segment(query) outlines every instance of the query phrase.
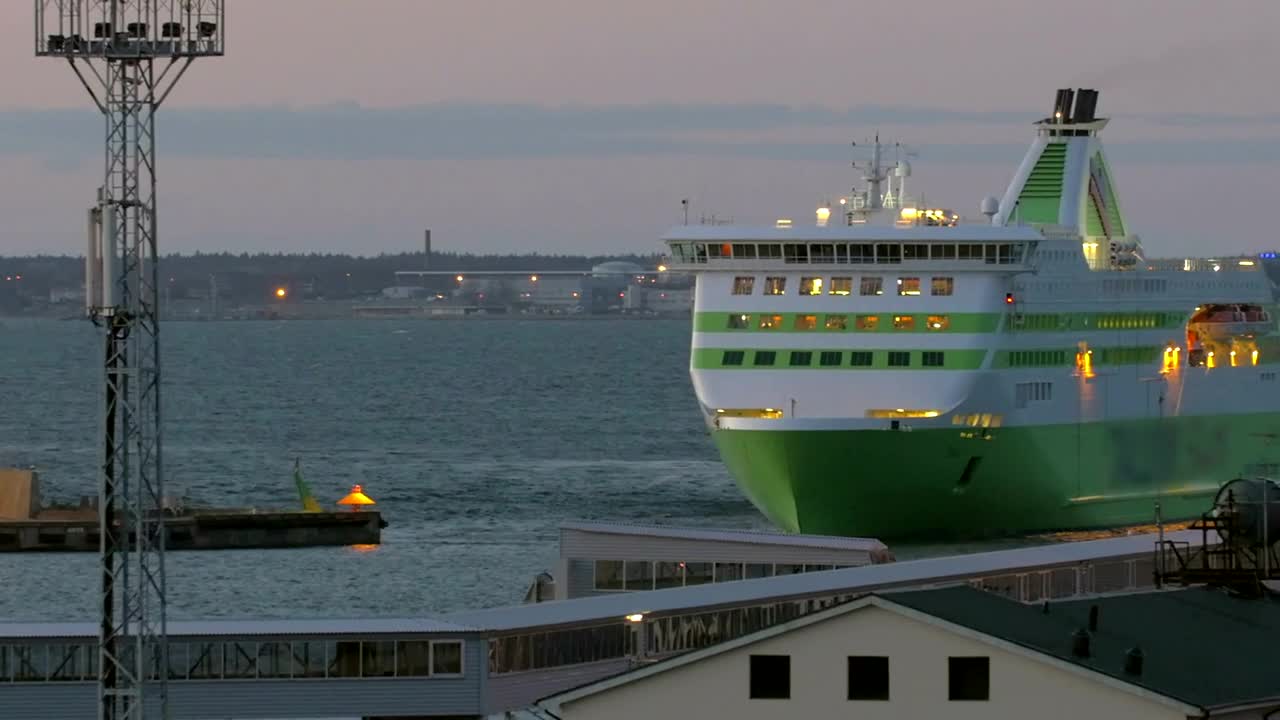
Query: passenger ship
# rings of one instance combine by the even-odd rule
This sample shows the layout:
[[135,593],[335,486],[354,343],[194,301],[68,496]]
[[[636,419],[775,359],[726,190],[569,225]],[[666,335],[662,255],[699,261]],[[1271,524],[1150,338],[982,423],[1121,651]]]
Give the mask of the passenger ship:
[[774,226],[684,225],[667,232],[672,268],[697,276],[691,363],[693,385],[722,458],[746,495],[773,523],[792,532],[890,537],[944,538],[1122,526],[1195,517],[1208,509],[1219,486],[1240,474],[1275,473],[1280,463],[1280,344],[1270,312],[1273,287],[1255,258],[1149,260],[1122,211],[1099,135],[1108,120],[1095,116],[1096,91],[1059,90],[1052,115],[1035,123],[1036,137],[1003,197],[983,200],[983,219],[967,222],[952,210],[915,203],[905,193],[909,164],[882,167],[878,140],[861,190],[820,209],[814,226],[779,220]]

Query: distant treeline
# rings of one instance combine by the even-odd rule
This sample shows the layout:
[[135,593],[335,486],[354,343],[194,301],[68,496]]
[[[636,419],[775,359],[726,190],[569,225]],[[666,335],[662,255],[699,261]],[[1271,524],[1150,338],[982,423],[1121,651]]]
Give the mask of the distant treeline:
[[[201,253],[163,256],[160,267],[162,282],[171,298],[207,298],[210,288],[216,287],[219,299],[234,302],[257,302],[269,297],[277,287],[288,287],[295,297],[350,298],[373,294],[395,283],[395,271],[425,269],[426,259],[423,252],[362,257],[338,254]],[[79,289],[83,283],[83,257],[61,256],[0,257],[0,303],[49,298],[52,293]],[[437,251],[432,253],[429,269],[456,272],[500,270],[587,270],[602,262],[622,260],[653,268],[661,259],[657,254],[600,256],[525,254],[517,255],[480,255]]]

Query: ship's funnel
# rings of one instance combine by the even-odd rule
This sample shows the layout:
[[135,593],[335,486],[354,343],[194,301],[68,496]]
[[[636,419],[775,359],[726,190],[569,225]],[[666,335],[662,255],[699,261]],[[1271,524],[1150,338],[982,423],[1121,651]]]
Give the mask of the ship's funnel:
[[1128,233],[1099,135],[1108,120],[1096,117],[1098,91],[1091,89],[1061,89],[1056,92],[1053,115],[1036,123],[1037,135],[1000,203],[996,224],[1021,224],[1057,227],[1078,233],[1084,243],[1096,243],[1096,247],[1109,248],[1113,242],[1126,240]]

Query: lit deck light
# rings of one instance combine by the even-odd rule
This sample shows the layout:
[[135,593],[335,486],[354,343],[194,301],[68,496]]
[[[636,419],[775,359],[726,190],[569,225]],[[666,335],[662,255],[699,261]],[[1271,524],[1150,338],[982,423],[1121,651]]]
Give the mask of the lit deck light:
[[1251,364],[1257,366],[1259,357],[1259,352],[1256,348],[1251,353]]
[[457,275],[455,279],[458,283],[462,283],[464,280],[464,276],[462,275]]
[[530,282],[536,283],[538,281],[538,277],[537,275],[533,275],[531,276],[530,277]]
[[283,287],[278,287],[275,291],[275,296],[280,299],[284,299],[287,295],[287,289]]
[[626,620],[631,623],[636,624],[641,623],[644,619],[644,613],[634,613],[626,616]]
[[668,270],[667,266],[663,264],[661,264],[657,266],[657,271],[660,273],[667,272]]
[[377,503],[365,494],[364,494],[361,485],[357,484],[352,487],[349,494],[338,500],[336,504],[349,506],[352,510],[356,510],[363,506],[370,506]]

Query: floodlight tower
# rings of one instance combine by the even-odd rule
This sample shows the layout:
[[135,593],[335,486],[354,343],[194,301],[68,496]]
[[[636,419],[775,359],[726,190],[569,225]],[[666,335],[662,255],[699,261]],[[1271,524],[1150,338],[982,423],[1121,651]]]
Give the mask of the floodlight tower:
[[161,455],[159,327],[156,206],[155,113],[194,59],[224,54],[224,0],[35,0],[35,55],[66,60],[105,117],[105,174],[95,205],[90,211],[85,286],[87,315],[104,331],[99,488],[101,610],[98,653],[99,719],[167,717],[163,485]]

